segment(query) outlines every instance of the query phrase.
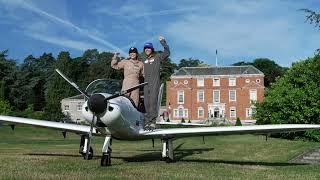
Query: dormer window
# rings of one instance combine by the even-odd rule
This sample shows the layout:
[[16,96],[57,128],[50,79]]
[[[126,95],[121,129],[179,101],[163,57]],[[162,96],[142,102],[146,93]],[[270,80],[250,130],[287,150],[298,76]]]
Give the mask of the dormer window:
[[220,78],[213,78],[213,86],[220,86]]
[[199,87],[203,87],[204,85],[204,78],[198,78],[197,81],[197,86]]
[[229,78],[229,86],[236,86],[236,78]]

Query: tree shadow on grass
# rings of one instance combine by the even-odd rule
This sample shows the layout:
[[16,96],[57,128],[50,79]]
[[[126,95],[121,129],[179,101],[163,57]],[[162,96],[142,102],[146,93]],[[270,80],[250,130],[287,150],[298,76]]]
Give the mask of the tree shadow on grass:
[[[307,165],[307,163],[279,162],[270,162],[254,161],[232,160],[228,160],[206,159],[185,159],[186,157],[191,156],[195,154],[201,154],[205,152],[213,151],[215,149],[213,148],[209,148],[187,149],[180,149],[184,143],[180,143],[174,150],[175,161],[186,162],[207,163],[227,164],[238,165],[243,165],[256,166],[260,165],[265,166],[290,166]],[[121,159],[128,162],[143,162],[154,161],[158,161],[162,159],[161,151],[157,150],[139,150],[144,152],[148,151],[152,152],[140,154],[133,156],[128,157],[112,156],[112,158]]]
[[[174,150],[175,161],[184,162],[207,163],[226,164],[237,165],[241,165],[256,166],[260,165],[265,166],[291,166],[308,165],[308,163],[281,162],[270,162],[254,161],[232,160],[228,160],[206,159],[185,159],[186,157],[191,156],[197,154],[201,154],[205,152],[213,151],[215,148],[209,148],[187,149],[181,149],[184,143],[180,143]],[[132,156],[122,156],[112,155],[111,159],[112,158],[117,159],[121,159],[127,162],[144,162],[157,161],[162,160],[161,150],[157,149],[149,149],[145,150],[137,150],[137,152],[148,152]],[[28,153],[24,155],[42,156],[75,157],[83,157],[80,155],[70,154],[48,153]],[[94,156],[93,159],[100,159],[102,156]]]
[[[161,151],[163,150],[153,149],[155,150],[140,150],[138,151],[149,152],[128,157],[114,156],[111,157],[121,159],[128,162],[138,162],[157,161],[162,160],[162,155]],[[175,161],[179,161],[184,158],[195,154],[202,154],[202,153],[214,150],[214,148],[208,148],[188,149],[180,149],[183,145],[185,143],[182,143],[175,147],[174,152]]]

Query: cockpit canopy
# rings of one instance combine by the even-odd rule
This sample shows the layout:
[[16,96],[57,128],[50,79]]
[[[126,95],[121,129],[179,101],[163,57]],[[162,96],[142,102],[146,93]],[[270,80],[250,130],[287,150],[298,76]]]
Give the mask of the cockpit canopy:
[[99,93],[103,93],[114,94],[121,91],[122,85],[121,81],[120,80],[102,79],[97,79],[89,84],[86,89],[87,94],[91,96],[92,94]]

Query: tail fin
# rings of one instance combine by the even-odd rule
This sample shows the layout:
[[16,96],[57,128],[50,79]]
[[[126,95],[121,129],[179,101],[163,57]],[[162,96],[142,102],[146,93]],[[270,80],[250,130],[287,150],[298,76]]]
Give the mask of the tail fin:
[[158,102],[157,106],[158,114],[158,118],[160,115],[160,111],[162,98],[163,92],[163,88],[164,84],[162,83],[159,90],[158,97]]

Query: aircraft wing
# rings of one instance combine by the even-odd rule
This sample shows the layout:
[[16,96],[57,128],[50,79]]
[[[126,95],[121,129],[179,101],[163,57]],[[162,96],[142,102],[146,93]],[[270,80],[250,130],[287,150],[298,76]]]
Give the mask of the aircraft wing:
[[[68,123],[57,122],[42,120],[33,119],[17,117],[7,116],[0,115],[0,121],[7,122],[11,124],[23,124],[37,126],[50,128],[77,133],[88,133],[90,130],[90,126],[85,125],[81,125]],[[101,135],[101,134],[94,126],[93,131],[93,135]]]
[[145,131],[141,132],[142,135],[147,136],[151,138],[172,138],[187,137],[196,136],[219,135],[224,135],[247,134],[266,134],[284,132],[293,132],[309,130],[320,129],[320,125],[304,124],[280,124],[276,125],[261,125],[239,126],[217,127],[208,127],[186,128],[180,128],[160,129],[156,129],[153,131]]
[[209,126],[207,124],[193,123],[181,123],[177,122],[179,123],[174,122],[170,122],[158,121],[160,122],[156,122],[156,124],[161,125],[174,125],[189,126]]

